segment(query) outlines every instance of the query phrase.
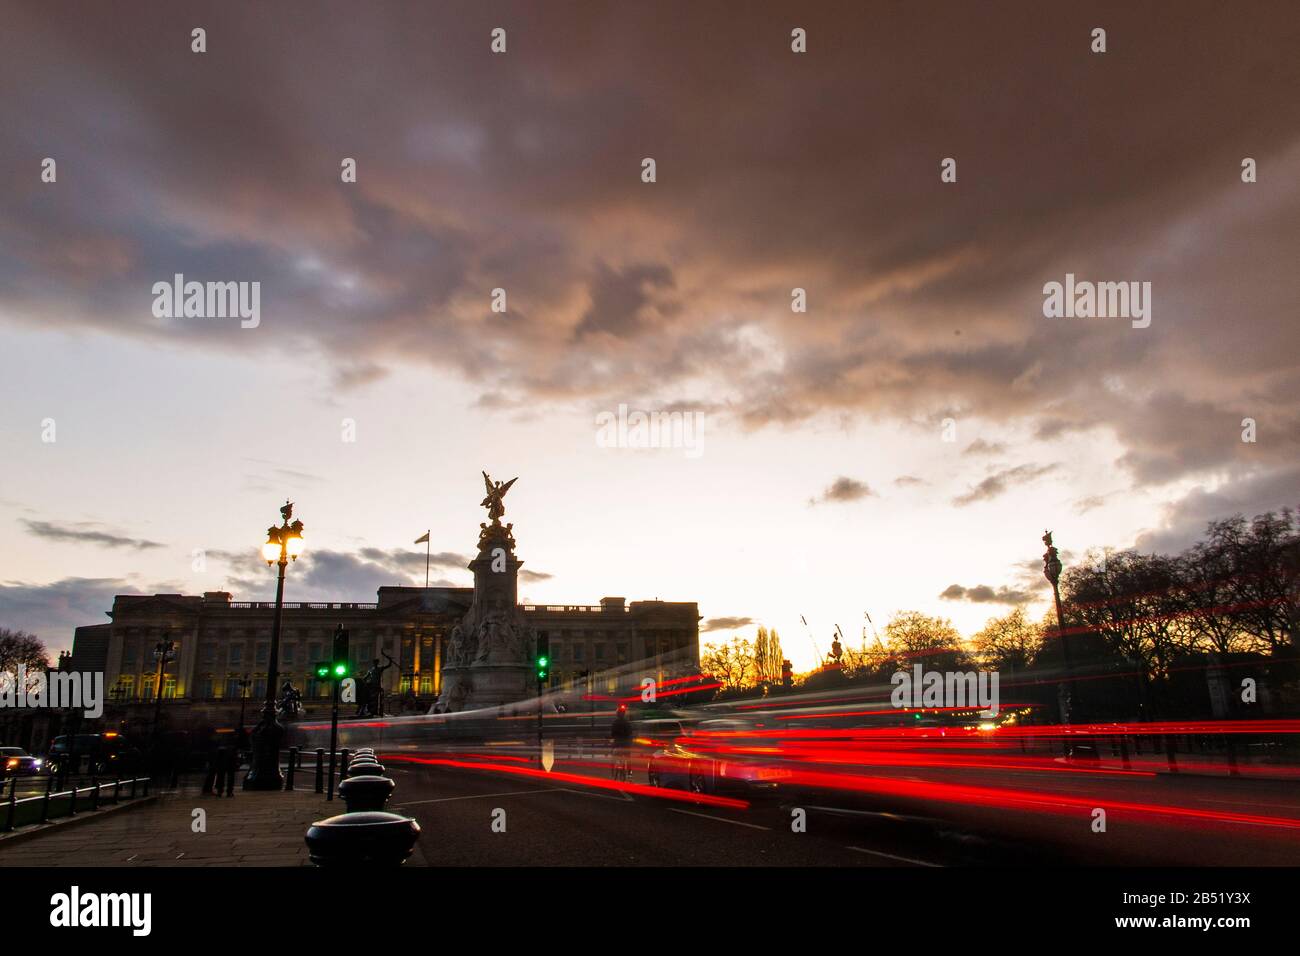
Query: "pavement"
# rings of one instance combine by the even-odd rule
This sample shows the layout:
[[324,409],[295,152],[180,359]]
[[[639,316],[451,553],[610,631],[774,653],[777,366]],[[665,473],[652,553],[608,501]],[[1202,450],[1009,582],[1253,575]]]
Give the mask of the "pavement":
[[[0,867],[115,867],[148,866],[220,867],[227,866],[311,866],[303,836],[313,822],[344,812],[345,806],[338,800],[330,802],[309,788],[285,792],[246,792],[237,789],[231,798],[203,795],[196,785],[159,793],[156,801],[99,815],[93,819],[79,818],[74,826],[54,826],[10,846],[0,840]],[[419,845],[407,865],[424,865]]]

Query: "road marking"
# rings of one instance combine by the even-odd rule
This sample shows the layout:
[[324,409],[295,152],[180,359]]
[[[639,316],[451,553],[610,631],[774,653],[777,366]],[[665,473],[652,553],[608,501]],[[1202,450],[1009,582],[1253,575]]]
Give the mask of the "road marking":
[[742,826],[765,831],[770,830],[770,827],[763,826],[702,813],[675,808],[667,808],[672,812],[684,814],[730,824]]
[[616,797],[608,794],[577,790],[565,788],[556,788],[572,794],[599,798],[603,799],[627,802],[635,802],[631,796],[625,792],[620,792]]
[[890,813],[886,810],[851,810],[846,806],[816,806],[809,804],[806,809],[819,810],[823,813],[843,814],[847,817],[883,817],[887,819],[898,819],[922,823],[930,823],[935,822],[936,817],[916,817],[909,813]]
[[854,846],[848,846],[845,848],[858,852],[924,867],[941,868],[943,865],[890,854]]
[[403,807],[424,804],[456,801],[470,799],[482,799],[492,797],[496,797],[531,794],[535,793],[556,792],[564,788],[541,788],[539,789],[471,795],[443,798],[435,798],[422,800],[406,801],[401,802]]

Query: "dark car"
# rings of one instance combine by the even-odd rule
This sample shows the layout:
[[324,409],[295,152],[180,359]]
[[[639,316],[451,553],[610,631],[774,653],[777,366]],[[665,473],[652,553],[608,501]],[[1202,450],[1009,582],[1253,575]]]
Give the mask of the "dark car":
[[776,765],[762,754],[745,752],[772,750],[752,735],[763,732],[749,721],[716,719],[703,721],[692,730],[663,742],[650,756],[647,769],[650,785],[708,794],[742,794],[750,797],[774,792],[779,784],[792,776],[789,770]]
[[15,776],[29,776],[38,775],[44,772],[44,762],[41,758],[28,754],[23,748],[8,746],[0,747],[0,778]]
[[58,736],[52,741],[46,759],[47,767],[50,773],[71,772],[86,772],[103,776],[127,774],[138,770],[141,760],[140,752],[116,732],[106,732],[99,734],[82,734]]

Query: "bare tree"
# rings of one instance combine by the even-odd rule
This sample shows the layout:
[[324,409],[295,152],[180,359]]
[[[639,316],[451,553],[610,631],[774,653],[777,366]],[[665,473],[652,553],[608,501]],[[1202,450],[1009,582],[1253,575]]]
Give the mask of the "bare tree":
[[740,689],[753,686],[757,682],[754,647],[752,643],[736,636],[728,643],[706,644],[700,660],[703,671],[711,675],[722,685],[724,690]]
[[982,629],[973,636],[972,643],[979,661],[985,667],[999,671],[1023,672],[1037,653],[1043,641],[1043,633],[1040,626],[1029,621],[1022,607],[1017,607],[1005,616],[990,618]]
[[0,627],[0,690],[7,691],[15,686],[21,665],[28,675],[26,690],[30,690],[34,685],[36,673],[44,671],[49,665],[48,653],[44,643],[34,635],[24,632]]
[[884,631],[892,662],[901,667],[919,663],[930,669],[939,670],[962,670],[970,661],[960,635],[949,619],[929,616],[917,611],[900,611],[886,625]]

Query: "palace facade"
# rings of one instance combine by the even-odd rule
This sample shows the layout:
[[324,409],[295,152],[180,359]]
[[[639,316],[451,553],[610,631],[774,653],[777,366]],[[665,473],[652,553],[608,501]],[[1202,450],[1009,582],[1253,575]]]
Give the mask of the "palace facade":
[[[265,698],[274,602],[237,602],[229,592],[207,592],[200,597],[177,594],[118,595],[109,614],[111,623],[76,628],[71,669],[104,671],[110,707],[133,710],[157,700],[159,665],[154,649],[164,640],[175,642],[174,656],[162,670],[162,696],[174,726],[234,721],[244,695],[250,723]],[[277,680],[291,680],[304,694],[309,714],[320,713],[329,703],[330,685],[314,680],[313,663],[330,658],[332,633],[339,624],[348,629],[354,674],[386,654],[397,663],[383,674],[389,713],[427,711],[441,692],[442,669],[451,632],[474,602],[474,588],[380,587],[375,603],[285,603]],[[627,601],[621,597],[606,597],[597,605],[518,605],[519,612],[536,633],[548,638],[552,660],[551,689],[607,695],[636,686],[644,675],[661,682],[698,673],[700,619],[696,602]]]

